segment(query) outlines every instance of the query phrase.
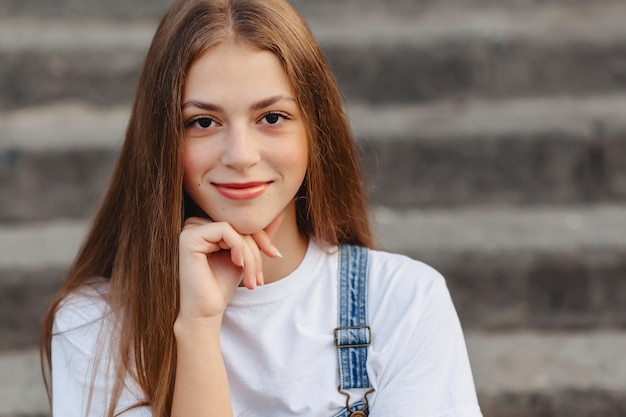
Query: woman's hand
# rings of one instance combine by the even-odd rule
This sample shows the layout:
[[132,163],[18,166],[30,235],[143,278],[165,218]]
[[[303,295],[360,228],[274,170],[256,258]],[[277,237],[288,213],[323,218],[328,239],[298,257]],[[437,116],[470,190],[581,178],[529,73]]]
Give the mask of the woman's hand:
[[240,235],[230,224],[223,222],[213,222],[209,219],[194,217],[187,219],[182,230],[179,243],[180,299],[179,319],[199,319],[220,318],[224,311],[236,288],[241,283],[249,289],[254,289],[258,284],[264,284],[261,252],[270,257],[277,257],[281,255],[271,242],[272,237],[278,228],[284,216],[280,214],[264,230],[251,235]]
[[220,338],[223,313],[236,288],[242,281],[247,288],[252,289],[263,282],[261,252],[273,258],[281,255],[270,241],[284,217],[281,213],[264,230],[252,235],[240,235],[229,223],[215,222],[199,217],[189,218],[185,223],[179,239],[179,260],[180,310],[174,326],[177,350],[176,375],[171,415],[175,417],[207,415],[212,416],[233,416],[226,369],[221,352]]

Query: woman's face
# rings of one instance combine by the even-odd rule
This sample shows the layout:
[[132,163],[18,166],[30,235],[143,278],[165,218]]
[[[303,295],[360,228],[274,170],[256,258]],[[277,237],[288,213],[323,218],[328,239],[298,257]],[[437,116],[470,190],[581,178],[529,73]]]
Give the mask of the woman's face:
[[214,221],[226,221],[242,234],[250,234],[265,228],[276,216],[287,209],[295,212],[294,197],[303,181],[307,169],[308,149],[305,125],[292,87],[277,57],[269,51],[263,51],[240,42],[227,41],[208,50],[192,65],[186,79],[181,109],[185,126],[184,151],[184,188],[197,205]]

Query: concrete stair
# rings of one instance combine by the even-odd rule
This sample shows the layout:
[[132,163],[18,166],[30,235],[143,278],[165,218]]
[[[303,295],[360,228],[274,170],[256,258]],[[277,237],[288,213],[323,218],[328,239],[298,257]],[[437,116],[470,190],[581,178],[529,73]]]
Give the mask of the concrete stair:
[[[322,43],[344,92],[349,99],[380,103],[402,103],[429,100],[548,95],[580,95],[612,92],[626,88],[625,27],[622,17],[626,14],[626,3],[598,4],[569,6],[551,4],[513,10],[509,8],[438,8],[399,13],[379,12],[340,13],[324,17],[313,11],[310,24]],[[0,25],[0,59],[3,63],[0,75],[0,108],[38,105],[42,103],[78,99],[102,105],[124,104],[132,98],[138,71],[154,28],[153,22],[142,20],[138,22],[112,21],[90,16],[85,19],[63,19],[57,17],[43,21],[29,17],[3,18]]]
[[[381,246],[428,262],[445,274],[465,331],[481,404],[485,417],[626,416],[626,368],[619,359],[626,348],[626,179],[626,2],[616,0],[391,0],[295,1],[320,41],[336,73],[363,156]],[[0,417],[36,417],[48,415],[36,349],[40,317],[75,254],[107,182],[120,147],[139,70],[154,29],[170,0],[124,2],[0,0]]]

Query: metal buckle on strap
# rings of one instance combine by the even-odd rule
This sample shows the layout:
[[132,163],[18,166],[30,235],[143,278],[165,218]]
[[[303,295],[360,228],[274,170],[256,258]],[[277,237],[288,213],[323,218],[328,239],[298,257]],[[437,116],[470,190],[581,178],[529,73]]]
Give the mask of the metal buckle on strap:
[[364,400],[365,404],[362,410],[354,410],[350,405],[350,396],[348,392],[342,390],[340,385],[338,387],[338,392],[346,396],[346,408],[350,414],[350,417],[366,417],[367,415],[365,412],[369,407],[368,395],[375,391],[373,388],[367,391],[364,395]]
[[369,347],[371,345],[372,333],[370,326],[349,326],[345,327],[338,327],[334,329],[334,346],[340,349],[343,348]]

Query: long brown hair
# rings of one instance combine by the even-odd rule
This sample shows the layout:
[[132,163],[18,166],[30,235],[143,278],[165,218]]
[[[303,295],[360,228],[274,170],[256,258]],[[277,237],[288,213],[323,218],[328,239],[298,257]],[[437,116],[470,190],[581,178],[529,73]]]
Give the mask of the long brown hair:
[[41,345],[42,367],[49,396],[53,396],[49,381],[53,318],[62,301],[93,277],[103,277],[109,281],[108,301],[117,320],[119,332],[115,339],[117,356],[114,360],[117,371],[108,413],[111,417],[126,375],[136,378],[155,416],[169,416],[175,375],[176,350],[172,328],[178,312],[178,239],[185,216],[184,208],[182,152],[183,126],[180,106],[186,73],[195,60],[206,50],[232,36],[261,49],[273,52],[280,60],[293,86],[306,123],[310,149],[308,170],[296,201],[298,226],[302,233],[326,244],[352,243],[368,247],[373,245],[364,190],[355,146],[335,82],[321,51],[305,23],[285,0],[178,0],[164,17],[152,41],[139,82],[137,94],[121,152],[108,192],[66,280],[54,299],[43,321]]

